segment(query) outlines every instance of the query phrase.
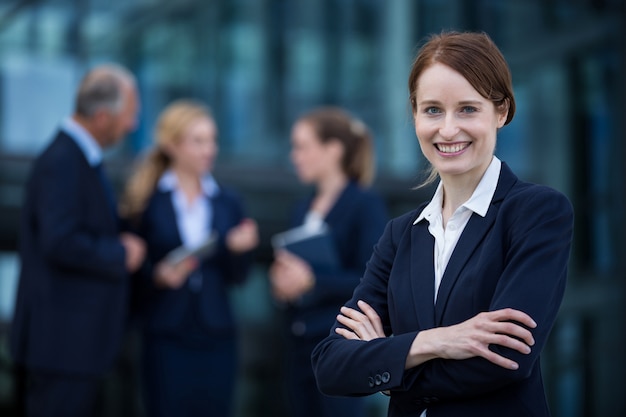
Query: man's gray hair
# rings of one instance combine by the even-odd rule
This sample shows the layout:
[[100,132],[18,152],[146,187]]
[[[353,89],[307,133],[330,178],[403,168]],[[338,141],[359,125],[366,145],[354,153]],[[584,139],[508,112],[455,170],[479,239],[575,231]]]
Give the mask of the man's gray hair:
[[106,64],[95,67],[85,75],[80,84],[76,98],[75,107],[76,114],[85,117],[90,117],[100,110],[107,110],[113,113],[119,112],[123,105],[124,96],[123,93],[125,87],[134,87],[136,83],[135,78],[126,68],[116,64]]

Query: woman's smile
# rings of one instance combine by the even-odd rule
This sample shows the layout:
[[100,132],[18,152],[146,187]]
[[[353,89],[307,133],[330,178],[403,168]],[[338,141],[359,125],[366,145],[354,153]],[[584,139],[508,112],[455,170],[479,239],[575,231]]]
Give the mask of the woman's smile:
[[435,146],[440,153],[446,156],[455,156],[460,154],[471,145],[471,142],[462,142],[458,143],[453,143],[449,144],[441,143],[436,143]]

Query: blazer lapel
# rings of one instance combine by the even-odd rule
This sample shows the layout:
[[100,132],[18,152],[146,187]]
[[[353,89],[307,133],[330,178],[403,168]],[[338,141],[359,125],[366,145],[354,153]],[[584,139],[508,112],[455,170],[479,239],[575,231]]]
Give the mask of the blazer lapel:
[[506,164],[502,162],[501,172],[496,190],[488,211],[484,218],[477,214],[473,214],[460,237],[448,263],[441,282],[435,306],[435,321],[440,326],[450,294],[462,271],[464,266],[492,226],[496,219],[500,203],[517,180],[517,178]]
[[461,236],[451,256],[441,281],[435,306],[435,322],[440,325],[447,302],[451,292],[463,268],[486,234],[491,227],[495,220],[497,211],[492,205],[484,218],[476,214],[472,215]]
[[224,201],[221,197],[221,193],[218,192],[217,194],[213,196],[208,198],[208,201],[211,206],[212,214],[212,218],[211,223],[205,226],[206,228],[210,228],[217,231],[221,237],[225,237],[227,231],[226,229],[229,225],[227,224],[228,214],[228,207],[224,203]]
[[349,182],[335,201],[325,217],[325,222],[332,224],[343,223],[342,217],[349,215],[355,212],[349,208],[354,204],[354,200],[353,195],[356,187],[353,183]]
[[424,219],[416,225],[412,226],[411,241],[411,248],[413,248],[411,255],[410,280],[415,301],[416,317],[419,323],[420,329],[429,329],[435,327],[434,290],[434,282],[435,278],[434,265],[434,238],[428,230],[428,222]]
[[177,218],[172,199],[172,195],[171,191],[157,193],[155,197],[156,199],[155,205],[159,214],[159,216],[162,220],[160,227],[165,235],[175,237],[178,246],[183,244],[182,239],[178,227]]

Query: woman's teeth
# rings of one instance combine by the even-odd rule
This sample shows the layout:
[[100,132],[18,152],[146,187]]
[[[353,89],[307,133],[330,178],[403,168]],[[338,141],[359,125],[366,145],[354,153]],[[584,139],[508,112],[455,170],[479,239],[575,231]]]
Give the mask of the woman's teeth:
[[469,143],[453,144],[449,145],[438,143],[440,144],[436,144],[437,149],[441,152],[444,153],[456,153],[461,151],[469,146]]

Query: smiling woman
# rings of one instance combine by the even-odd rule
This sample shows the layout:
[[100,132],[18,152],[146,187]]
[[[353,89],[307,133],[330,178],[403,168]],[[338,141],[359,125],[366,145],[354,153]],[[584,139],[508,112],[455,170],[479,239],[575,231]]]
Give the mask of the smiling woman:
[[416,90],[414,114],[415,131],[423,154],[443,180],[452,184],[458,181],[462,181],[457,189],[466,191],[460,197],[461,203],[469,198],[491,162],[495,150],[497,129],[503,127],[508,114],[508,101],[504,101],[500,107],[496,107],[492,101],[482,96],[460,73],[441,63],[435,63],[421,73],[419,86]]
[[441,180],[431,201],[389,222],[371,257],[364,275],[349,301],[341,308],[331,334],[314,348],[312,360],[318,386],[327,395],[363,395],[381,391],[390,394],[389,416],[549,416],[540,369],[540,355],[555,320],[564,292],[573,225],[573,208],[565,196],[548,187],[522,182],[494,154],[498,129],[512,119],[515,109],[509,70],[499,50],[485,33],[448,33],[432,36],[419,52],[408,80],[416,133],[423,153]]

